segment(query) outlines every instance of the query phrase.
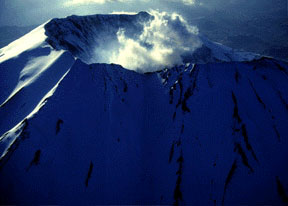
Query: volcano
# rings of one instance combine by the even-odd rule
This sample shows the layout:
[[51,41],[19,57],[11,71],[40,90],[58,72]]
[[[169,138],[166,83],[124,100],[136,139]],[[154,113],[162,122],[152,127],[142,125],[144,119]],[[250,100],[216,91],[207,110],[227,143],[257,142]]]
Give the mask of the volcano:
[[198,205],[217,204],[229,205],[240,204],[282,204],[288,201],[288,180],[286,163],[288,159],[288,66],[287,62],[247,52],[237,51],[210,41],[179,16],[173,15],[142,12],[135,15],[108,15],[72,16],[62,19],[52,19],[0,50],[0,204],[194,204]]

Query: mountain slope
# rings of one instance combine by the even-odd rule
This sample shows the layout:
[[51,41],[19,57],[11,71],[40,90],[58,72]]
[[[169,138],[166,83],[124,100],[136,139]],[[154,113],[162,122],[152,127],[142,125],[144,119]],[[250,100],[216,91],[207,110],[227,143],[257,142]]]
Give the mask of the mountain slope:
[[157,73],[141,74],[126,70],[116,65],[95,64],[90,66],[77,61],[39,112],[23,122],[3,137],[2,142],[9,141],[9,137],[18,134],[18,140],[10,147],[11,153],[2,159],[0,175],[1,183],[0,189],[4,202],[16,203],[81,204],[170,204],[175,203],[206,204],[215,202],[253,204],[282,202],[277,192],[277,185],[287,183],[287,168],[284,164],[287,160],[287,133],[286,126],[288,121],[287,108],[287,64],[264,58],[253,62],[238,62],[184,66]]
[[[150,47],[157,47],[158,42],[154,40],[154,36],[144,34],[159,31],[162,27],[152,25],[166,22],[167,26],[170,30],[172,38],[178,39],[183,38],[185,44],[190,41],[202,42],[197,46],[185,45],[184,50],[178,49],[178,43],[170,45],[177,51],[171,54],[163,54],[159,57],[162,61],[167,62],[174,58],[182,58],[181,63],[199,63],[231,61],[239,61],[250,60],[259,58],[259,56],[254,54],[243,52],[236,52],[231,49],[219,44],[214,43],[194,32],[180,16],[176,18],[170,16],[166,14],[156,13],[152,16],[146,12],[141,12],[136,15],[111,15],[73,16],[62,19],[54,19],[43,24],[21,38],[13,42],[0,50],[0,68],[1,74],[0,79],[1,83],[0,92],[0,136],[5,133],[31,113],[36,106],[46,93],[53,88],[58,81],[69,69],[74,63],[76,58],[80,58],[84,62],[89,63],[110,62],[109,57],[116,53],[121,60],[122,54],[126,55],[125,51],[121,50],[121,44],[118,30],[125,31],[125,37],[129,41],[125,44],[129,46],[132,40],[142,45],[144,45],[142,49],[149,47],[146,52],[157,56],[161,49],[154,49],[152,52]],[[155,61],[159,64],[158,59],[148,58],[144,58],[145,61],[134,59],[147,54],[137,53],[137,46],[131,59],[128,58],[128,66],[132,62],[142,64],[143,68],[131,68],[143,73],[163,69],[169,65],[162,65],[159,67],[153,67],[154,63],[150,65],[149,61]],[[178,28],[182,28],[184,32],[178,32]],[[190,47],[191,52],[185,51]]]
[[[106,25],[107,18],[116,22],[117,27],[128,19],[132,23],[136,18],[152,18],[146,13],[141,13],[135,16],[107,16],[103,15],[50,21],[0,51],[1,92],[0,121],[0,204],[177,204],[226,204],[280,204],[287,201],[287,155],[288,134],[287,130],[288,116],[288,63],[247,53],[238,53],[226,47],[210,42],[203,37],[199,37],[202,43],[190,56],[185,64],[147,73],[132,71],[115,64],[93,64],[81,59],[92,52],[87,47],[92,41],[87,43],[90,37],[85,35],[97,31],[97,20],[102,19],[100,26]],[[92,20],[92,32],[86,32]],[[48,27],[53,28],[54,34],[49,33]],[[78,50],[71,50],[71,45]],[[117,36],[115,28],[112,33]],[[71,28],[72,24],[79,29]],[[121,19],[120,23],[114,19]],[[63,34],[63,28],[67,29]]]
[[0,91],[0,133],[1,135],[13,127],[31,113],[45,94],[49,92],[64,74],[65,74],[75,61],[73,56],[69,52],[61,50],[57,51],[53,49],[50,45],[45,42],[46,37],[43,25],[42,25],[37,28],[26,35],[5,47],[0,50],[0,80],[1,84]]

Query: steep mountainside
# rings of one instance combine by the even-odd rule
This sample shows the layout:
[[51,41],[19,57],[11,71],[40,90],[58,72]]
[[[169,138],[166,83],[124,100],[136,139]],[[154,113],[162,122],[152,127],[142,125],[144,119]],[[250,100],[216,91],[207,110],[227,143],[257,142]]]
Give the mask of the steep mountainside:
[[[70,26],[65,27],[71,38],[61,37],[63,30],[57,19],[47,23],[6,47],[0,50],[0,95],[1,99],[0,116],[0,204],[182,204],[210,205],[219,204],[229,205],[240,204],[285,204],[288,200],[288,168],[286,164],[288,157],[288,63],[247,53],[239,53],[200,37],[202,43],[200,61],[196,49],[188,63],[152,72],[135,72],[114,64],[95,63],[91,64],[80,58],[85,56],[89,43],[83,44],[88,38],[84,38],[84,33],[90,34],[83,28],[87,23],[77,24],[71,18],[78,22],[95,17],[71,17],[66,20],[78,28],[81,33],[76,34]],[[152,18],[146,13],[140,13],[136,18]],[[211,48],[211,58],[203,59],[206,55],[207,48]],[[123,15],[120,22],[133,17]],[[46,28],[53,28],[54,32],[52,36]],[[104,15],[103,19],[119,18]],[[80,37],[74,43],[75,35]],[[57,31],[61,35],[56,37]]]

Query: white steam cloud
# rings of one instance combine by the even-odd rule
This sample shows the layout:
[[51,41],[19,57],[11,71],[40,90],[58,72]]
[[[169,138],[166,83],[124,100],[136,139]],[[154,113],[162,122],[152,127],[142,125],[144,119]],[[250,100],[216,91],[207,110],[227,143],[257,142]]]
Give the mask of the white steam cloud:
[[48,38],[46,41],[50,43],[54,48],[68,50],[76,57],[88,64],[97,63],[112,63],[119,64],[128,69],[143,73],[161,70],[166,67],[171,67],[188,63],[201,63],[225,61],[245,61],[257,58],[257,55],[245,52],[237,52],[232,49],[210,41],[206,38],[200,35],[197,28],[188,24],[181,16],[175,13],[171,14],[155,11],[150,11],[150,15],[146,12],[140,12],[136,15],[94,15],[81,17],[77,16],[73,16],[63,19],[54,19],[45,25],[46,34]]
[[[191,55],[196,49],[201,47],[202,45],[201,41],[198,36],[198,30],[195,26],[190,26],[179,14],[168,14],[164,12],[150,11],[149,13],[155,18],[143,24],[143,30],[141,34],[131,38],[126,35],[126,31],[124,29],[120,29],[117,33],[117,38],[116,45],[110,48],[113,50],[104,52],[111,55],[105,55],[104,59],[97,59],[100,61],[119,64],[128,69],[140,72],[150,72],[162,69],[166,66],[169,67],[181,64],[183,64],[183,57]],[[102,48],[97,48],[95,52],[99,54],[99,53],[103,52]]]

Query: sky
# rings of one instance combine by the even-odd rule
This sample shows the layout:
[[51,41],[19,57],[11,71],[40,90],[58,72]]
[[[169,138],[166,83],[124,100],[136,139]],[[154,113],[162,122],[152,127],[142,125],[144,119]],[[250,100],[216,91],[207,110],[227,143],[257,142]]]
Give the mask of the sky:
[[241,9],[245,12],[249,10],[255,11],[259,10],[268,12],[271,7],[287,8],[287,0],[212,0],[136,0],[48,0],[0,0],[0,26],[7,25],[25,26],[39,24],[43,23],[52,18],[69,16],[73,14],[78,15],[85,15],[101,13],[108,13],[124,11],[127,12],[133,12],[146,11],[150,9],[157,9],[161,11],[176,12],[189,17],[189,15],[197,15],[197,12],[203,12],[207,10],[223,9],[232,7]]
[[85,15],[101,13],[109,13],[122,11],[131,12],[137,12],[153,8],[154,9],[164,8],[169,5],[177,3],[177,7],[190,6],[193,4],[193,0],[183,0],[183,2],[178,3],[172,0],[168,3],[160,0],[140,0],[136,1],[128,0],[48,0],[50,1],[44,0],[0,0],[0,25],[12,25],[23,26],[43,23],[48,20],[52,18],[59,17],[63,17],[74,14],[79,15]]

